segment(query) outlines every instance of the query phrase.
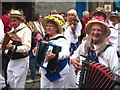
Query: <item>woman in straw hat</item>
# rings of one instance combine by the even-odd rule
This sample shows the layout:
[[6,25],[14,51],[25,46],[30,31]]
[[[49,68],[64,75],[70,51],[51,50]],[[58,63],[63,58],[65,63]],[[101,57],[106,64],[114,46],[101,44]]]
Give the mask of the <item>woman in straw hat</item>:
[[[45,60],[48,62],[48,66],[46,68],[42,65],[40,68],[41,78],[41,88],[67,88],[66,81],[67,83],[67,78],[69,71],[68,59],[67,59],[69,55],[69,43],[68,45],[67,41],[62,34],[64,26],[64,22],[63,22],[64,20],[61,15],[48,15],[50,16],[46,16],[43,22],[43,26],[46,31],[46,35],[47,34],[44,39],[44,40],[48,41],[48,42],[56,45],[57,46],[61,47],[61,51],[58,54],[58,55],[51,52],[46,53]],[[53,63],[51,66],[49,63],[49,62],[53,60],[54,59],[58,60],[57,61],[57,62],[54,67]],[[50,70],[50,68],[53,68],[54,68],[56,69],[54,71]],[[57,65],[58,68],[55,68]],[[49,69],[49,65],[50,67]]]
[[108,20],[109,14],[106,9],[105,9],[101,7],[98,7],[95,9],[96,10],[90,13],[91,17],[98,16],[102,16],[106,22],[107,18]]
[[[118,74],[120,75],[120,71],[119,62],[116,51],[115,50],[111,45],[110,47],[106,41],[105,42],[106,36],[107,38],[110,34],[111,33],[109,28],[106,24],[106,23],[102,22],[105,21],[99,17],[94,17],[93,19],[92,17],[92,21],[91,19],[86,26],[86,32],[88,35],[88,36],[87,40],[83,41],[81,45],[79,45],[79,46],[72,56],[69,58],[72,60],[70,60],[74,67],[80,71],[81,68],[80,68],[82,64],[82,61],[86,59],[81,56],[82,55],[86,56],[90,58],[96,62],[100,63],[111,69],[113,73]],[[99,58],[94,58],[97,57]]]
[[7,71],[8,82],[11,88],[24,88],[25,86],[26,79],[28,70],[29,70],[29,58],[28,53],[31,47],[31,30],[24,24],[22,20],[24,19],[23,15],[17,10],[12,10],[10,13],[9,18],[10,16],[10,22],[13,27],[11,31],[8,33],[12,33],[16,34],[16,38],[17,36],[20,40],[19,42],[15,41],[11,41],[7,44],[6,49],[10,50],[9,51],[8,53],[10,60],[8,64]]

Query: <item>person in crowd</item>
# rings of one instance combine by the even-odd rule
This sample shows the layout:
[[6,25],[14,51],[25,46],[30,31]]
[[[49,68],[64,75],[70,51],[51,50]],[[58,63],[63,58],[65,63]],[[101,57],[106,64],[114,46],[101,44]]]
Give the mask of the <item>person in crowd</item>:
[[110,17],[110,19],[108,23],[109,23],[111,27],[113,27],[118,30],[120,29],[120,21],[119,14],[116,10],[116,12],[112,11],[114,12],[111,12]]
[[85,11],[82,13],[83,17],[81,19],[82,25],[83,23],[82,30],[83,34],[82,32],[83,37],[86,36],[85,27],[88,22],[90,19],[89,11]]
[[[92,18],[94,16],[99,17],[97,16],[101,16],[101,18],[100,19],[104,20],[108,25],[111,31],[111,33],[109,37],[107,37],[106,41],[107,41],[112,44],[113,47],[117,50],[118,50],[118,31],[114,28],[110,26],[107,22],[108,22],[108,17],[109,19],[108,15],[109,17],[108,11],[107,13],[106,9],[99,7],[97,8],[96,9],[96,10],[91,13]],[[104,19],[102,19],[102,18],[103,18]]]
[[84,41],[82,42],[74,53],[70,58],[70,60],[74,67],[80,71],[82,64],[82,62],[86,59],[82,56],[85,56],[94,61],[97,63],[99,63],[105,66],[111,70],[114,74],[120,75],[120,70],[118,58],[116,51],[111,45],[108,45],[109,43],[105,41],[106,37],[108,37],[109,36],[111,32],[108,26],[104,21],[105,20],[101,20],[101,17],[93,17],[88,23],[86,26],[86,30],[85,28],[87,35],[88,33],[88,38]]
[[67,13],[63,12],[61,12],[60,15],[63,16],[63,17],[66,23],[67,21]]
[[53,9],[52,11],[51,9],[50,15],[57,14],[59,14],[57,9]]
[[[118,27],[118,18],[117,20],[118,16],[116,13],[116,17],[114,12],[113,11],[110,15],[110,20],[108,22],[109,27],[111,31],[111,33],[109,37],[108,38],[108,39],[113,47],[117,50],[115,51],[118,51],[118,29],[117,31]],[[113,21],[114,24],[112,24]]]
[[29,52],[29,58],[30,56],[29,63],[30,75],[30,79],[26,81],[26,83],[30,83],[35,82],[36,76],[36,66],[37,64],[35,56],[37,51],[38,43],[42,38],[43,40],[42,34],[41,36],[40,32],[36,31],[33,31],[32,34],[32,39],[31,48]]
[[36,20],[37,21],[33,21],[34,24],[36,28],[36,31],[39,31],[43,38],[45,35],[45,31],[42,24],[43,18],[43,16],[39,14],[36,14],[36,18],[35,16]]
[[72,53],[69,55],[72,55],[74,50],[77,48],[80,40],[79,36],[80,38],[81,34],[82,25],[78,17],[77,12],[76,10],[72,9],[68,11],[67,14],[68,15],[67,20],[66,28],[64,34],[65,37],[69,43],[71,47],[70,52]]
[[7,71],[8,82],[11,88],[24,88],[25,86],[26,79],[28,70],[29,70],[29,58],[28,53],[31,47],[31,30],[25,25],[27,24],[24,24],[22,20],[24,19],[24,16],[18,11],[20,10],[12,10],[10,13],[9,18],[10,16],[10,22],[13,28],[12,29],[9,33],[10,34],[14,34],[17,38],[17,40],[16,41],[10,40],[11,41],[7,44],[6,49],[7,51],[8,49],[9,56],[10,60],[8,64]]
[[11,31],[12,27],[12,25],[10,23],[9,13],[12,9],[13,10],[12,8],[11,10],[6,13],[7,14],[2,15],[1,19],[4,25],[4,33],[6,33],[10,31]]
[[[0,57],[1,67],[3,63],[2,58],[2,44],[4,36],[4,25],[1,19],[0,20]],[[0,89],[4,88],[6,86],[5,83],[5,79],[2,75],[2,73],[1,73],[0,74]],[[2,71],[2,66],[0,71],[1,72],[3,72]]]
[[[80,43],[81,42],[80,38],[81,34],[82,25],[78,17],[77,12],[76,10],[72,9],[68,11],[67,14],[67,21],[66,28],[64,33],[65,39],[66,37],[68,44],[69,42],[70,48],[70,57],[76,49]],[[76,82],[76,77],[75,70],[73,66],[73,65],[70,64],[69,75],[68,79],[69,79],[68,85],[70,86],[68,87],[75,88],[76,87],[75,80]]]
[[[41,86],[40,88],[68,88],[66,83],[68,79],[67,78],[69,71],[68,59],[69,55],[69,44],[68,44],[66,39],[65,38],[62,34],[64,26],[65,26],[64,23],[66,22],[63,22],[64,20],[61,15],[57,15],[59,14],[52,16],[53,15],[49,15],[45,17],[43,24],[44,29],[46,30],[46,34],[47,34],[44,39],[46,41],[50,43],[56,45],[54,46],[59,47],[59,51],[55,53],[59,53],[57,54],[55,54],[51,52],[47,52],[45,57],[45,62],[48,62],[48,65],[46,66],[45,67],[43,63],[40,68],[41,77],[40,86]],[[55,59],[55,63],[54,61]],[[39,58],[38,59],[39,61]]]
[[91,18],[95,16],[102,16],[107,23],[107,21],[108,17],[109,19],[109,14],[106,9],[105,9],[101,7],[98,7],[95,9],[96,10],[90,13]]
[[[110,17],[110,18],[109,22],[108,22],[111,29],[114,29],[112,30],[113,34],[112,33],[111,37],[108,38],[112,40],[113,40],[113,41],[115,44],[112,43],[118,52],[118,56],[120,57],[120,43],[119,45],[120,41],[119,39],[120,35],[120,20],[119,13],[117,11],[113,12],[115,11],[111,12]],[[117,39],[116,39],[113,37],[112,36],[116,36]],[[118,47],[117,48],[117,46],[118,46]]]
[[23,9],[18,9],[20,12],[22,16],[23,14],[24,18],[23,20],[22,20],[24,24],[28,24],[27,23],[24,13],[25,14]]

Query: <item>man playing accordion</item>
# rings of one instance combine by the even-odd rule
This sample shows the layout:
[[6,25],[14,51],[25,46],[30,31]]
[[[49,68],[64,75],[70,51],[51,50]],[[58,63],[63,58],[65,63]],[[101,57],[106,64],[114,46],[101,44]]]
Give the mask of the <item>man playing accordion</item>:
[[[14,35],[18,37],[17,39],[13,41],[13,38],[10,40],[8,44],[7,44],[5,49],[7,49],[9,54],[8,53],[10,60],[8,64],[7,71],[8,82],[11,88],[24,88],[25,86],[26,79],[28,70],[29,70],[29,58],[28,53],[31,47],[31,31],[23,22],[22,24],[24,17],[18,10],[12,10],[10,13],[10,22],[13,27],[11,31],[7,34],[9,35],[11,35],[9,34]],[[15,41],[18,39],[20,39],[19,41]]]
[[[102,16],[98,17],[99,16],[93,17],[92,20],[89,21],[86,26],[86,32],[88,35],[87,39],[84,41],[82,43],[77,49],[74,53],[70,58],[72,59],[70,60],[74,67],[83,73],[82,71],[84,63],[82,63],[86,60],[88,60],[89,65],[92,65],[91,64],[91,62],[100,63],[102,65],[103,65],[108,68],[112,71],[112,73],[119,75],[120,75],[120,67],[118,57],[116,52],[112,46],[108,44],[105,40],[110,34],[111,33],[109,28],[105,22],[103,22],[104,20]],[[88,86],[80,85],[80,81],[78,80],[79,81],[78,83],[80,88],[92,88],[92,86],[86,87]],[[80,75],[80,78],[87,78],[89,76],[92,71],[91,72],[90,71],[88,76],[88,73],[87,72],[87,77],[81,77]],[[99,85],[100,87],[99,83],[100,81],[97,82],[98,86],[98,87],[95,88],[100,88]],[[88,69],[85,65],[84,70]],[[100,80],[104,79],[101,76]],[[104,85],[107,86],[108,82]],[[106,80],[102,81],[102,83],[106,82],[104,81]],[[97,72],[95,75],[96,76],[97,76]],[[82,75],[80,73],[80,72],[78,74]],[[91,82],[93,81],[89,81],[87,82]],[[86,57],[87,59],[83,58]],[[91,76],[94,74],[92,72],[92,75]],[[101,74],[98,75],[99,77]],[[88,84],[91,85],[91,83]],[[91,66],[89,66],[87,66],[89,67]],[[92,70],[94,71],[96,70]],[[84,76],[83,74],[82,76]],[[95,78],[94,76],[93,78]],[[99,70],[98,71],[99,73]],[[104,70],[103,71],[104,73]]]

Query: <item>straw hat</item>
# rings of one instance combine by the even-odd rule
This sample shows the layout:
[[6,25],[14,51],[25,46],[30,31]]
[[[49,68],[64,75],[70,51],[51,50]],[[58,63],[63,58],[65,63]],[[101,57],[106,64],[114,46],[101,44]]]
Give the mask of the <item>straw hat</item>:
[[57,14],[53,15],[49,15],[45,17],[42,23],[43,23],[44,30],[46,27],[47,22],[52,20],[53,21],[57,24],[59,31],[58,29],[58,33],[60,33],[60,35],[63,31],[64,26],[65,28],[65,22],[62,16]]
[[106,17],[107,20],[108,15],[107,10],[101,7],[99,7],[94,10],[96,11],[91,12],[91,15],[93,18],[94,14],[95,14],[99,12],[103,13]]
[[20,12],[19,10],[11,10],[10,13],[9,17],[12,18],[13,17],[20,18],[22,21],[24,18],[24,17]]
[[86,29],[85,29],[87,34],[89,34],[90,30],[92,24],[96,23],[100,23],[100,24],[104,25],[106,31],[105,35],[106,33],[106,37],[108,37],[109,36],[111,32],[108,26],[104,21],[101,15],[101,17],[96,17],[98,16],[94,17],[89,21],[88,22],[86,25]]

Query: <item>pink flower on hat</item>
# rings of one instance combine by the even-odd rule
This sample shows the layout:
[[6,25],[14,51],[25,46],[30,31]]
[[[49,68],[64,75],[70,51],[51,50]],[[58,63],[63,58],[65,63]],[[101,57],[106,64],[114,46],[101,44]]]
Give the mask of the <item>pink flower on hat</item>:
[[104,21],[104,18],[101,16],[95,16],[91,19],[93,20],[98,19],[96,20],[103,21]]

